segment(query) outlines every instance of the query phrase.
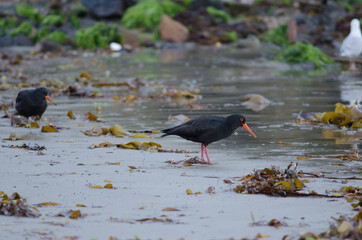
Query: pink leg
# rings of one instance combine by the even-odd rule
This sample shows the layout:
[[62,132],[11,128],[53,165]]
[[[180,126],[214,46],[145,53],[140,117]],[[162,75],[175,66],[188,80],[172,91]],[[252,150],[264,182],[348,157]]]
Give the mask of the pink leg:
[[207,163],[204,159],[204,149],[205,147],[202,143],[201,146],[201,159],[199,159],[203,162]]
[[207,146],[204,146],[205,154],[208,160],[208,164],[212,165],[215,164],[219,164],[216,162],[211,162],[208,155],[208,151]]

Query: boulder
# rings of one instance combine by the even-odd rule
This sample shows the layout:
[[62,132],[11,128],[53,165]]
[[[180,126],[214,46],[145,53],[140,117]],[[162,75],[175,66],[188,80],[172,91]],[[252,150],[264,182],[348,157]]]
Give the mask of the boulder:
[[177,43],[181,43],[187,41],[189,37],[189,30],[182,24],[181,23],[174,20],[168,16],[167,15],[163,15],[159,26],[160,36],[161,34],[161,39],[165,41],[169,41]]
[[23,34],[19,34],[19,35],[12,37],[13,43],[12,41],[12,45],[17,46],[30,46],[34,45],[32,41],[26,36]]
[[44,53],[51,52],[61,52],[63,50],[61,45],[57,43],[51,41],[47,39],[42,39],[37,45],[36,43],[36,47],[37,51]]
[[34,45],[32,41],[26,36],[24,34],[20,34],[16,36],[11,36],[5,35],[7,36],[0,37],[0,47],[17,46],[30,46]]
[[97,18],[105,18],[118,17],[122,16],[122,15],[127,8],[135,3],[135,0],[82,0],[82,4],[86,7],[93,16]]
[[210,0],[194,0],[190,3],[189,8],[189,10],[192,11],[198,11],[203,10],[210,6],[216,8],[216,9],[220,9],[226,11],[227,11],[227,9],[224,4],[224,3],[220,1]]
[[11,46],[12,44],[12,37],[10,36],[2,36],[4,37],[0,37],[0,48],[3,47]]
[[132,49],[138,48],[141,46],[141,42],[138,36],[139,35],[137,31],[131,30],[122,27],[121,26],[120,31],[123,37],[125,47],[126,45],[131,46]]

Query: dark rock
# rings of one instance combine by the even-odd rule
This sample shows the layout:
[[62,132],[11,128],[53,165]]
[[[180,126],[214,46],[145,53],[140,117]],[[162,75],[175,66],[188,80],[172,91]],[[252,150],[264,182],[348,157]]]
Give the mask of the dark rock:
[[193,0],[189,6],[189,10],[192,11],[199,11],[207,8],[207,7],[211,6],[218,9],[223,9],[221,10],[227,11],[227,9],[224,4],[220,1],[208,0]]
[[263,47],[260,41],[257,36],[250,36],[247,38],[238,39],[234,44],[235,47],[238,48],[245,50],[243,52],[244,54],[249,56],[256,57],[261,54],[263,49],[261,48]]
[[323,33],[318,35],[314,38],[314,44],[317,45],[328,45],[333,46],[334,38],[330,35],[327,33]]
[[249,14],[252,9],[253,5],[253,4],[242,3],[244,2],[242,1],[228,1],[230,2],[226,2],[226,6],[231,16],[236,16],[244,14]]
[[258,35],[263,32],[267,29],[265,23],[250,20],[230,23],[223,23],[221,24],[214,21],[209,15],[205,14],[200,14],[207,11],[201,9],[200,12],[184,11],[174,17],[174,21],[175,20],[181,23],[189,29],[190,33],[189,40],[202,44],[209,45],[213,44],[217,42],[226,43],[230,43],[230,38],[224,33],[235,31],[239,37],[245,38],[249,35]]
[[235,23],[226,25],[223,27],[225,31],[235,31],[238,33],[239,37],[244,38],[248,37],[250,35],[258,35],[261,33],[265,32],[267,29],[267,27],[265,23],[263,22],[248,20],[244,21],[236,22]]
[[[327,45],[332,46],[334,39],[343,39],[349,32],[349,24],[351,19],[355,17],[357,18],[362,17],[362,15],[358,16],[354,14],[356,16],[351,16],[345,21],[344,17],[346,12],[342,4],[338,4],[334,2],[330,2],[326,5],[322,5],[320,1],[315,1],[315,5],[318,9],[310,7],[312,5],[300,4],[300,11],[295,12],[292,17],[296,21],[298,28],[298,41],[302,41],[309,42],[314,45],[320,46],[321,45]],[[341,21],[338,19],[342,19]]]
[[137,2],[137,0],[124,0],[122,1],[125,8],[126,9],[136,4]]
[[8,36],[3,36],[5,37],[0,37],[0,47],[4,47],[11,46],[12,44],[12,37]]
[[94,17],[99,18],[115,17],[119,17],[122,15],[123,11],[123,5],[121,0],[83,0],[82,3],[89,11]]
[[3,13],[0,9],[0,18],[4,18],[8,16],[8,14],[4,12]]
[[324,2],[321,0],[313,0],[315,1],[307,0],[300,0],[299,2],[300,8],[302,11],[309,12],[311,11],[316,12],[323,12],[325,10],[326,2]]
[[308,18],[307,14],[301,12],[297,12],[297,13],[293,15],[293,17],[295,20],[297,24],[297,25],[306,24],[306,23],[308,19]]
[[184,25],[189,28],[191,33],[196,33],[212,26],[215,26],[216,24],[209,15],[206,15],[202,14],[202,16],[198,13],[190,11],[183,11],[174,17],[173,19],[183,24]]
[[62,5],[63,5],[61,2],[61,0],[52,0],[49,4],[49,9],[53,10],[58,11],[62,9]]
[[122,15],[126,9],[134,4],[135,4],[135,0],[82,0],[82,4],[86,7],[95,18],[107,18],[118,17],[122,16]]
[[[200,13],[202,12],[206,12],[205,10],[201,10],[200,12],[186,11],[182,12],[173,18],[175,20],[181,23],[189,29],[189,40],[192,41],[202,44],[209,45],[215,43],[215,41],[211,40],[211,35],[208,30],[215,26],[216,26],[216,24],[210,16],[206,14],[202,14]],[[204,16],[200,18],[200,15]]]
[[43,39],[38,43],[36,47],[37,47],[38,51],[43,53],[50,52],[61,52],[63,50],[61,45],[57,43],[51,41],[47,39]]
[[32,41],[26,36],[22,34],[18,35],[14,37],[12,37],[12,44],[10,45],[21,46],[30,46],[34,45]]

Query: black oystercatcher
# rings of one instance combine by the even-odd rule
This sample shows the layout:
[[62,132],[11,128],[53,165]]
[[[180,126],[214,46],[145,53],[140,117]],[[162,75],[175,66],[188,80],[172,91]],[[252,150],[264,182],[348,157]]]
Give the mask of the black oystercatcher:
[[[185,123],[175,127],[163,130],[161,132],[166,133],[160,137],[163,137],[169,135],[176,135],[188,140],[201,143],[201,161],[209,164],[217,164],[210,161],[208,153],[207,145],[211,143],[225,138],[230,136],[237,128],[243,126],[252,136],[257,137],[247,125],[245,117],[239,114],[235,114],[227,117],[213,116],[201,116],[193,119]],[[207,158],[207,162],[204,159],[204,151]]]
[[50,101],[52,104],[56,105],[48,95],[50,91],[46,88],[42,87],[37,89],[29,90],[23,90],[19,92],[16,99],[16,103],[15,107],[17,111],[16,115],[21,115],[26,117],[27,118],[33,116],[38,116],[40,119],[43,114],[47,108],[47,104],[46,100]]

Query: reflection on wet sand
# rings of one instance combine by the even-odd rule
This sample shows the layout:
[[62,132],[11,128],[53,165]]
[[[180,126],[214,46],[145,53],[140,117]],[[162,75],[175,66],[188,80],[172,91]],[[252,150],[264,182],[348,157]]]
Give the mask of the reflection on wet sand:
[[335,144],[341,144],[350,145],[361,144],[362,142],[362,132],[357,130],[351,130],[347,131],[345,130],[337,130],[333,128],[323,128],[322,131],[322,137],[325,139],[333,139],[335,140]]

